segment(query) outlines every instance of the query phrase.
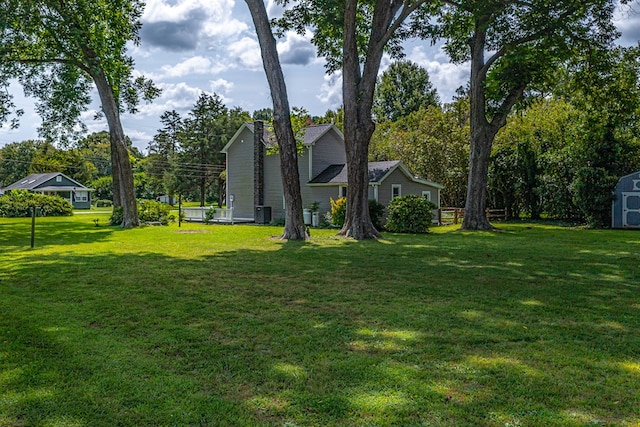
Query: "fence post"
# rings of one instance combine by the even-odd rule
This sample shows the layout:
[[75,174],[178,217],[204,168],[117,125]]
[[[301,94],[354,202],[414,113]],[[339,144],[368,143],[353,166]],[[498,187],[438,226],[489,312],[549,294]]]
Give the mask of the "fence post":
[[34,207],[31,207],[32,220],[31,225],[31,235],[30,246],[33,250],[35,242],[35,231],[36,211],[36,206],[32,206]]

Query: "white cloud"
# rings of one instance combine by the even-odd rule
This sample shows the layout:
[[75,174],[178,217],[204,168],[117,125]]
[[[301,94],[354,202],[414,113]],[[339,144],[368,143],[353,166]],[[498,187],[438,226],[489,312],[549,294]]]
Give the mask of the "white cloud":
[[306,65],[317,59],[316,49],[311,42],[313,35],[309,30],[305,35],[301,35],[293,31],[286,31],[284,40],[283,40],[278,43],[277,48],[280,58],[282,64]]
[[339,71],[329,75],[324,75],[324,81],[320,87],[320,91],[317,97],[323,104],[327,104],[329,108],[335,109],[342,105],[342,75],[341,71]]
[[242,67],[248,68],[254,70],[258,70],[262,69],[262,62],[259,44],[255,39],[248,37],[243,37],[243,38],[230,44],[228,48],[228,51],[231,57],[235,59]]
[[153,46],[172,51],[192,51],[202,44],[214,43],[239,35],[250,27],[244,22],[232,16],[235,0],[148,0],[142,18],[143,26],[141,32],[141,36],[146,46]]
[[456,89],[462,86],[466,86],[469,79],[470,67],[470,63],[456,64],[449,63],[445,53],[440,49],[429,55],[421,45],[413,48],[407,56],[408,59],[416,63],[427,70],[431,82],[437,90],[442,102],[450,102],[455,94]]
[[210,81],[210,86],[212,90],[213,91],[219,94],[220,92],[225,93],[227,93],[233,89],[234,85],[233,83],[228,81],[224,79],[216,79],[218,80],[214,80]]
[[139,120],[150,117],[158,117],[166,111],[175,110],[179,112],[184,112],[191,109],[203,91],[199,88],[190,86],[183,81],[178,83],[160,83],[156,85],[163,91],[159,98],[155,100],[152,104],[140,105],[139,112],[132,117]]
[[215,64],[209,58],[202,56],[194,56],[172,66],[170,65],[165,65],[161,67],[162,73],[159,78],[174,78],[194,74],[217,74],[225,70],[227,67],[220,62]]

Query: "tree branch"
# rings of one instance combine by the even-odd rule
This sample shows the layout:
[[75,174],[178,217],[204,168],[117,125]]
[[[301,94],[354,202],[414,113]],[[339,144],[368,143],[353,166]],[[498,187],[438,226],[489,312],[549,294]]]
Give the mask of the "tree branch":
[[499,59],[516,47],[529,42],[533,41],[550,32],[554,29],[556,23],[565,19],[574,13],[575,9],[570,8],[551,24],[525,37],[523,37],[505,45],[488,58],[480,71],[485,77],[490,67]]
[[521,84],[520,86],[515,88],[511,90],[506,98],[505,98],[491,121],[490,125],[494,134],[501,128],[506,125],[506,120],[509,113],[520,97],[521,98],[523,93],[526,88],[526,84]]

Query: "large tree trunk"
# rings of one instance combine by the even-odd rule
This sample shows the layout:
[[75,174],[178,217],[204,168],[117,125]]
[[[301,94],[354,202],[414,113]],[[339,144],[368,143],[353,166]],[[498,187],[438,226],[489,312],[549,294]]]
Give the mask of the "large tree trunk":
[[108,82],[106,77],[101,70],[92,70],[92,76],[96,85],[101,101],[102,108],[107,120],[109,130],[113,164],[114,206],[118,200],[123,209],[123,221],[121,225],[124,228],[139,227],[139,220],[137,208],[132,166],[130,162],[128,149],[126,145],[124,132],[120,121],[119,112],[112,88]]
[[282,239],[299,240],[307,239],[302,213],[302,203],[296,143],[290,120],[290,110],[285,82],[274,38],[271,29],[265,6],[262,0],[245,0],[249,8],[256,30],[261,50],[261,55],[273,102],[274,118],[274,129],[279,148],[279,152],[281,164],[281,173],[285,203],[285,228],[282,235]]
[[377,74],[382,56],[383,45],[379,44],[381,26],[375,26],[371,34],[371,40],[363,73],[360,72],[360,60],[358,55],[356,29],[357,0],[348,0],[345,5],[344,16],[343,79],[344,130],[348,181],[345,223],[339,234],[352,237],[359,240],[379,237],[380,235],[372,223],[368,208],[368,192],[369,188],[368,169],[368,148],[375,126],[371,118],[371,111]]
[[113,146],[113,142],[110,136],[110,145],[112,172],[112,179],[113,201],[113,205],[114,209],[123,206],[123,200],[120,181],[119,174],[120,174],[119,167],[120,169],[118,158],[118,152]]
[[487,117],[487,110],[485,84],[489,67],[497,57],[495,56],[486,63],[484,59],[487,22],[490,17],[481,17],[476,20],[474,34],[471,40],[470,110],[470,121],[471,141],[470,160],[467,193],[464,218],[461,228],[465,230],[489,230],[493,229],[486,216],[488,174],[490,157],[493,142],[500,128],[506,125],[507,117],[517,100],[521,98],[526,87],[526,82],[510,89],[495,112],[490,122]]
[[487,186],[489,162],[492,144],[495,134],[486,116],[486,100],[484,86],[485,74],[484,65],[485,31],[478,22],[471,44],[470,108],[470,120],[471,142],[467,193],[463,223],[461,228],[465,230],[489,230],[493,228],[487,219],[486,214]]

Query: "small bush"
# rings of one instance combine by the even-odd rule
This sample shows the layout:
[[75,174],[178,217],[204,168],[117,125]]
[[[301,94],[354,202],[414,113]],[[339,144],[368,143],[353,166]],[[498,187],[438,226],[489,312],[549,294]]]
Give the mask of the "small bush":
[[346,197],[341,197],[334,201],[331,197],[330,199],[331,209],[331,223],[336,226],[341,227],[344,225],[346,213]]
[[205,218],[204,220],[206,224],[212,223],[215,216],[216,210],[216,209],[212,207],[208,208],[205,213]]
[[402,233],[427,233],[434,216],[432,210],[437,208],[434,204],[423,197],[415,195],[405,195],[407,196],[397,197],[393,199],[387,208],[388,214],[387,220],[385,226],[388,231]]
[[285,225],[285,218],[274,218],[270,223],[271,226],[277,226],[284,227]]
[[369,208],[369,212],[371,220],[374,226],[378,230],[382,230],[382,220],[384,215],[385,207],[384,205],[373,199],[368,200]]
[[138,202],[139,214],[139,219],[142,221],[148,221],[159,222],[164,225],[168,225],[169,222],[175,220],[175,216],[171,215],[171,206],[163,203],[151,200],[141,200]]
[[31,216],[30,207],[37,206],[41,208],[41,214],[44,216],[69,216],[73,214],[73,205],[67,200],[58,196],[51,196],[34,193],[24,190],[14,190],[5,195],[0,197],[0,216],[7,217],[27,217]]
[[113,225],[121,225],[124,219],[123,209],[122,205],[114,208],[112,214],[110,218],[110,224]]
[[113,202],[110,200],[105,199],[101,199],[96,201],[96,207],[109,207],[113,206]]

